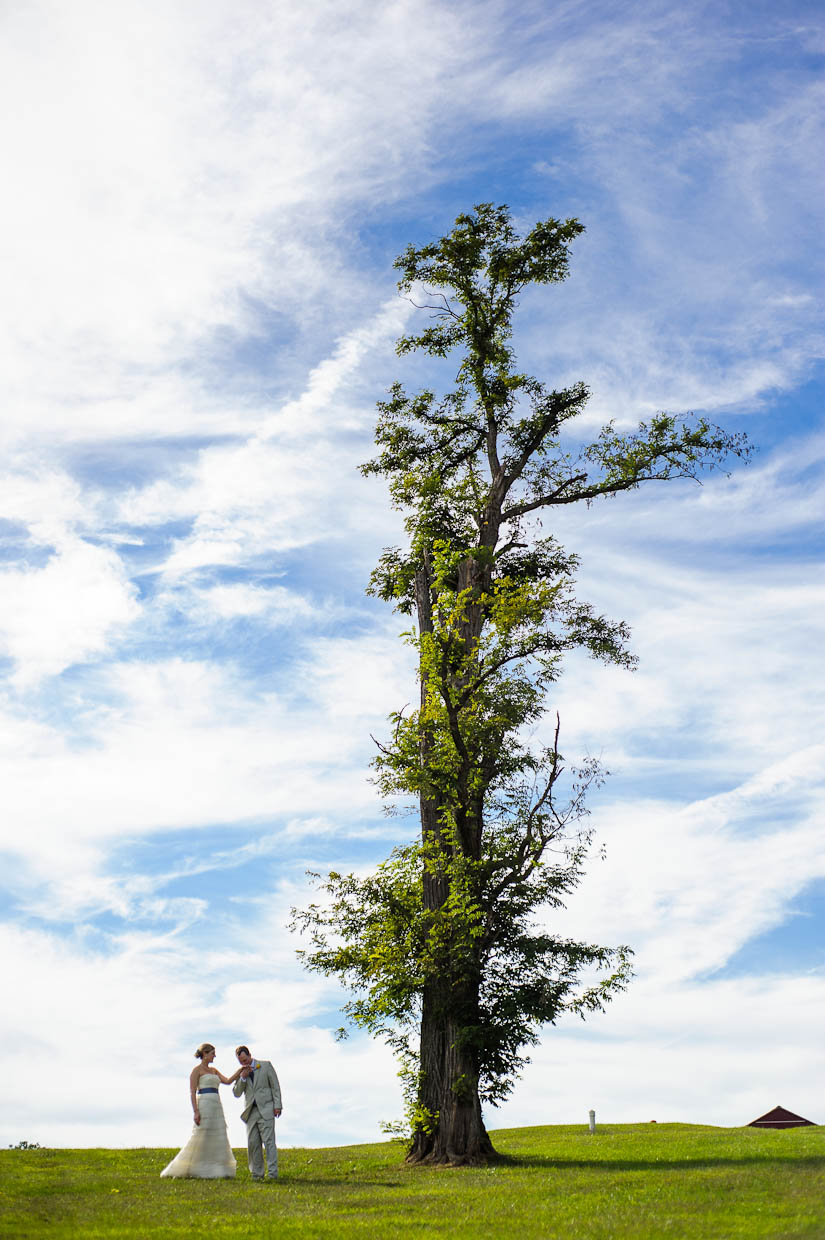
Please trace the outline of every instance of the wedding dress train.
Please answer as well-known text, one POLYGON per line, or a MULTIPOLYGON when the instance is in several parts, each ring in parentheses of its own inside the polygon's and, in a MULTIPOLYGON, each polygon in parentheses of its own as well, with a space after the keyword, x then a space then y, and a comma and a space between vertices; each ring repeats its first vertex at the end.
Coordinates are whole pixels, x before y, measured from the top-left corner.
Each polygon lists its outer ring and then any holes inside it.
POLYGON ((229 1144, 226 1124, 218 1090, 218 1077, 205 1073, 200 1078, 205 1087, 198 1090, 197 1098, 201 1121, 199 1125, 193 1125, 192 1133, 187 1143, 161 1173, 161 1177, 186 1178, 234 1178, 236 1174, 236 1161, 229 1144))

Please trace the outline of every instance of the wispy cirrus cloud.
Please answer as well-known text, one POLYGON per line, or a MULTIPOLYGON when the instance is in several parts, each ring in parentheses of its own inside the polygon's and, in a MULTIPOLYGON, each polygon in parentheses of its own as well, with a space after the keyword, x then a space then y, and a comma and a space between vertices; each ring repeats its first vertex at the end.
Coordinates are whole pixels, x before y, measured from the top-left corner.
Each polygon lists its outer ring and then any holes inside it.
MULTIPOLYGON (((163 431, 158 414, 172 431, 220 425, 202 386, 225 386, 219 355, 231 362, 234 342, 260 340, 260 351, 270 350, 272 330, 292 343, 320 320, 335 334, 338 302, 352 303, 351 266, 340 245, 355 203, 368 193, 384 201, 397 195, 403 180, 428 160, 427 121, 446 66, 471 56, 459 16, 430 5, 398 8, 377 13, 318 2, 298 15, 286 6, 244 5, 242 13, 217 2, 199 7, 196 20, 185 3, 160 8, 126 4, 116 12, 91 2, 70 13, 45 0, 37 6, 8 13, 3 78, 8 99, 9 149, 19 168, 14 194, 6 198, 3 237, 16 239, 3 256, 9 284, 20 294, 7 308, 8 374, 20 401, 10 407, 6 433, 26 434, 34 422, 62 437, 163 431), (159 381, 174 396, 167 371, 186 363, 186 399, 156 401, 159 381), (37 107, 18 108, 18 101, 37 96, 37 107), (414 91, 418 105, 413 113, 405 100, 414 91), (337 283, 342 297, 327 296, 337 283)), ((285 353, 272 377, 282 389, 295 373, 285 353)))

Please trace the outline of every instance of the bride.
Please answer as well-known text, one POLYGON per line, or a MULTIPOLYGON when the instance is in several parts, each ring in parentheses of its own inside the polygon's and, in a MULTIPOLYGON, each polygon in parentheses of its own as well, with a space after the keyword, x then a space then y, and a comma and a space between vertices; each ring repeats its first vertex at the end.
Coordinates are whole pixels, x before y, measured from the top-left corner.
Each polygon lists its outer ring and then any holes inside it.
POLYGON ((240 1067, 231 1078, 224 1077, 212 1064, 215 1057, 215 1047, 209 1043, 203 1043, 194 1054, 199 1061, 190 1075, 190 1091, 194 1120, 194 1126, 188 1142, 161 1173, 161 1177, 234 1178, 236 1173, 236 1161, 229 1144, 226 1125, 219 1095, 219 1084, 233 1084, 240 1075, 240 1067))

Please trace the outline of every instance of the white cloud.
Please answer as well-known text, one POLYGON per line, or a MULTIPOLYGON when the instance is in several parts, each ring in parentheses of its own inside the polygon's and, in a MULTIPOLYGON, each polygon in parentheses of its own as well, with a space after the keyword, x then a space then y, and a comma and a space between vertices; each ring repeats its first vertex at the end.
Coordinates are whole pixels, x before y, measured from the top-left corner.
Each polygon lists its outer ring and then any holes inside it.
POLYGON ((654 486, 576 514, 558 513, 553 532, 581 557, 578 594, 610 617, 628 620, 640 666, 632 674, 576 657, 550 698, 561 713, 565 752, 603 748, 607 764, 626 772, 672 761, 672 746, 679 745, 681 759, 733 784, 763 766, 806 748, 825 726, 825 695, 820 680, 811 674, 825 640, 825 597, 815 566, 805 548, 815 545, 821 519, 822 441, 815 438, 795 443, 729 478, 717 476, 703 486, 671 484, 668 495, 654 486))
POLYGON ((825 876, 825 850, 818 825, 825 797, 825 786, 821 774, 823 747, 819 745, 729 792, 684 805, 677 800, 630 800, 598 807, 599 842, 606 844, 606 860, 590 862, 586 877, 564 916, 552 919, 570 932, 604 942, 627 942, 635 949, 638 972, 646 985, 674 986, 719 971, 749 940, 782 924, 803 888, 825 876))
POLYGON ((71 532, 87 516, 89 497, 80 485, 66 472, 44 466, 32 458, 13 459, 0 482, 3 496, 3 518, 7 520, 20 523, 26 527, 29 535, 37 544, 48 546, 61 540, 67 531, 71 532))
MULTIPOLYGON (((3 319, 9 348, 4 369, 21 403, 10 402, 8 429, 27 435, 33 426, 64 436, 141 434, 159 429, 152 386, 180 362, 216 377, 206 350, 257 334, 260 311, 302 317, 305 324, 341 321, 341 312, 329 308, 329 289, 339 285, 339 301, 351 302, 338 240, 349 208, 366 194, 385 200, 429 157, 421 120, 441 90, 441 69, 456 55, 469 55, 459 17, 432 5, 398 6, 379 13, 350 5, 315 4, 297 14, 287 5, 170 4, 162 7, 128 3, 115 10, 91 0, 72 9, 44 0, 7 14, 1 80, 6 88, 7 148, 14 194, 6 195, 2 229, 6 286, 18 290, 3 319), (418 106, 412 111, 405 100, 414 89, 418 106)), ((193 429, 193 398, 202 406, 197 375, 177 410, 168 398, 169 430, 193 429)))
POLYGON ((105 675, 105 704, 81 718, 74 736, 58 727, 29 728, 27 744, 21 746, 16 712, 0 716, 0 786, 3 790, 0 847, 22 865, 21 891, 38 892, 31 884, 45 884, 41 894, 29 894, 27 908, 51 919, 71 918, 108 907, 122 913, 130 908, 129 895, 146 895, 147 886, 115 883, 105 874, 105 847, 136 834, 220 824, 266 822, 290 834, 344 832, 376 821, 381 807, 367 778, 372 746, 368 734, 383 732, 388 711, 404 701, 406 665, 397 663, 395 640, 373 632, 371 640, 313 639, 312 657, 299 660, 292 674, 279 676, 279 692, 254 690, 232 669, 179 660, 114 665, 105 675), (71 851, 60 845, 69 837, 71 851))
POLYGON ((588 169, 619 205, 643 260, 645 296, 622 296, 619 317, 610 298, 584 304, 613 262, 618 232, 600 219, 577 249, 576 270, 588 276, 578 297, 571 284, 564 305, 576 338, 554 323, 554 349, 581 365, 618 411, 661 405, 729 404, 796 378, 817 343, 799 333, 811 310, 788 277, 766 288, 762 265, 732 267, 724 257, 777 235, 776 222, 795 204, 810 213, 822 187, 808 153, 815 145, 821 99, 814 88, 773 79, 758 119, 688 126, 664 168, 652 137, 677 108, 696 113, 696 74, 747 50, 747 32, 740 43, 665 5, 639 15, 598 13, 585 30, 575 10, 523 15, 520 41, 496 4, 445 7, 420 0, 383 9, 318 1, 295 14, 286 4, 119 5, 116 10, 90 0, 71 8, 42 0, 7 14, 2 70, 12 193, 4 199, 5 281, 18 292, 6 311, 7 374, 21 396, 9 406, 7 433, 29 435, 35 426, 63 437, 235 430, 249 423, 243 400, 216 402, 214 388, 228 383, 214 356, 234 342, 261 340, 260 369, 284 390, 296 373, 283 332, 299 331, 301 363, 310 334, 336 335, 368 312, 375 295, 353 260, 351 234, 363 201, 392 203, 437 171, 450 144, 489 119, 574 126, 581 136, 588 169), (739 331, 738 353, 714 369, 706 352, 664 328, 673 320, 673 296, 707 314, 710 287, 726 321, 716 316, 713 337, 739 331), (701 167, 704 180, 676 246, 661 205, 662 187, 684 210, 684 187, 701 167), (767 186, 780 183, 784 195, 763 206, 767 186), (779 308, 787 318, 786 342, 776 341, 779 308), (599 341, 602 355, 581 356, 587 340, 599 341), (660 293, 651 303, 651 272, 660 293))
POLYGON ((92 545, 80 539, 63 538, 61 545, 43 568, 8 569, 0 573, 0 584, 6 603, 0 615, 0 651, 15 661, 12 683, 24 688, 106 650, 114 633, 136 620, 140 613, 135 588, 127 577, 119 557, 109 549, 92 545))
POLYGON ((207 607, 222 619, 231 619, 239 617, 266 617, 272 623, 291 623, 313 615, 313 609, 305 598, 283 587, 263 588, 241 584, 217 586, 202 591, 201 596, 207 607))
MULTIPOLYGON (((408 301, 394 298, 385 303, 373 318, 348 333, 338 341, 332 355, 324 359, 310 372, 305 390, 298 399, 290 402, 276 412, 261 429, 262 437, 279 441, 284 435, 297 435, 303 438, 312 433, 321 434, 344 430, 363 430, 369 424, 362 409, 352 412, 340 398, 342 389, 356 377, 370 351, 393 342, 403 330, 412 312, 412 306, 408 301)), ((371 408, 367 418, 373 418, 371 408)))
POLYGON ((165 578, 172 583, 206 566, 231 566, 248 562, 257 555, 294 549, 319 540, 352 539, 387 522, 385 507, 374 491, 364 487, 356 469, 368 448, 351 433, 362 430, 373 413, 353 402, 349 389, 356 370, 370 350, 395 338, 408 315, 409 305, 394 299, 370 321, 355 328, 310 372, 301 395, 262 419, 258 432, 241 442, 215 444, 200 451, 194 463, 174 480, 165 479, 126 493, 118 503, 117 520, 128 524, 149 525, 184 518, 194 519, 191 533, 177 541, 163 568, 165 578))

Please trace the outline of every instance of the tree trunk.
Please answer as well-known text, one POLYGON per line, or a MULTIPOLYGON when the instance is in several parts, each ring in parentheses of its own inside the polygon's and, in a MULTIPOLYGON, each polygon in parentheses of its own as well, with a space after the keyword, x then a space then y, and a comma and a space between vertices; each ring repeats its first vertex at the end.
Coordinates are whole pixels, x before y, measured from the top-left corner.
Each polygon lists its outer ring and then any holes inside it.
MULTIPOLYGON (((478 1065, 471 1050, 461 1045, 461 1028, 478 1023, 479 981, 477 977, 463 979, 459 986, 453 985, 447 967, 444 976, 426 985, 423 994, 420 1036, 420 1072, 417 1100, 423 1120, 415 1132, 406 1161, 413 1163, 463 1165, 484 1164, 495 1152, 483 1123, 478 1088, 478 1065)), ((436 911, 449 897, 449 879, 445 873, 425 868, 422 874, 422 896, 424 909, 436 911)), ((423 836, 440 842, 438 805, 422 795, 420 804, 423 836)))
POLYGON ((456 999, 442 982, 428 986, 424 993, 420 1039, 421 1071, 418 1100, 423 1112, 423 1121, 414 1136, 406 1161, 413 1163, 461 1165, 484 1165, 495 1152, 482 1120, 478 1088, 477 1067, 471 1054, 460 1043, 460 1027, 450 1013, 456 999))
MULTIPOLYGON (((445 970, 445 976, 427 984, 423 994, 420 1039, 420 1072, 417 1101, 422 1115, 406 1160, 412 1163, 459 1165, 485 1164, 495 1152, 483 1123, 478 1088, 478 1065, 472 1052, 461 1044, 461 1029, 478 1021, 479 978, 463 978, 456 989, 445 970)), ((420 634, 433 632, 431 582, 428 559, 425 554, 425 565, 416 575, 416 599, 420 634)), ((434 911, 440 909, 449 896, 449 879, 445 873, 425 868, 422 874, 423 908, 434 911)), ((422 839, 444 847, 441 835, 441 807, 436 799, 423 793, 420 798, 422 839)), ((420 738, 422 766, 426 769, 431 738, 424 732, 420 738)), ((469 854, 477 855, 481 833, 475 830, 469 854)), ((421 705, 426 703, 427 683, 421 674, 421 705)), ((465 573, 473 573, 473 561, 461 566, 465 573)), ((477 639, 477 632, 464 637, 468 644, 477 639)))

